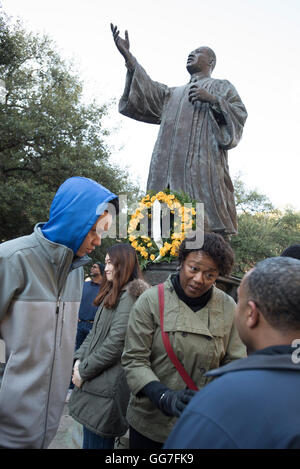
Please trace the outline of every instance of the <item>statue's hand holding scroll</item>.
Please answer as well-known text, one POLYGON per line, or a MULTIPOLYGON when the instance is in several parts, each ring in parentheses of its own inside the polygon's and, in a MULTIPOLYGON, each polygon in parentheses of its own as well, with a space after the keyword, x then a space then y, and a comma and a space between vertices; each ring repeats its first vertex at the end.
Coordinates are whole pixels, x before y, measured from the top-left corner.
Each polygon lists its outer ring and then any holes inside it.
POLYGON ((197 101, 208 103, 212 105, 217 103, 217 98, 204 89, 199 86, 195 83, 190 87, 189 94, 189 101, 193 104, 197 101))

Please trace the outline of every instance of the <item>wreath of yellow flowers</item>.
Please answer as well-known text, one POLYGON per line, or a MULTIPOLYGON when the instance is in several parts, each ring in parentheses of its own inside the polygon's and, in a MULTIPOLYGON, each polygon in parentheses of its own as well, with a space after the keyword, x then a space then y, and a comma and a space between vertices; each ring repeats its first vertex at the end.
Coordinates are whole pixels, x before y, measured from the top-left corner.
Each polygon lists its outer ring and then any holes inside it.
POLYGON ((192 206, 190 198, 184 194, 170 193, 161 191, 156 194, 152 195, 148 193, 143 197, 134 213, 130 217, 127 230, 128 234, 128 238, 131 245, 137 252, 141 267, 144 268, 148 263, 165 261, 170 262, 178 257, 178 249, 187 232, 191 230, 195 225, 196 209, 192 206), (151 208, 157 199, 160 203, 165 203, 169 208, 171 214, 178 214, 178 216, 170 228, 170 238, 162 238, 163 244, 160 248, 153 239, 145 235, 137 236, 139 224, 144 217, 151 218, 151 208), (188 204, 188 206, 183 205, 188 204))

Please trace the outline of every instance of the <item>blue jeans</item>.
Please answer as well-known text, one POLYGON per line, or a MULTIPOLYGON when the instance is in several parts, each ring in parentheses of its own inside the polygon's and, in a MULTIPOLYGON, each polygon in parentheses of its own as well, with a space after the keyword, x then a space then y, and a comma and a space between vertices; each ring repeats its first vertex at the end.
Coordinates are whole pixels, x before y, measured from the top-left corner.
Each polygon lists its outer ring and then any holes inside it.
POLYGON ((93 323, 85 321, 81 321, 79 322, 78 322, 76 339, 75 350, 78 350, 85 339, 89 333, 92 328, 93 324, 93 323))
POLYGON ((83 425, 83 449, 113 449, 114 447, 115 439, 113 438, 105 438, 92 432, 85 427, 83 425))

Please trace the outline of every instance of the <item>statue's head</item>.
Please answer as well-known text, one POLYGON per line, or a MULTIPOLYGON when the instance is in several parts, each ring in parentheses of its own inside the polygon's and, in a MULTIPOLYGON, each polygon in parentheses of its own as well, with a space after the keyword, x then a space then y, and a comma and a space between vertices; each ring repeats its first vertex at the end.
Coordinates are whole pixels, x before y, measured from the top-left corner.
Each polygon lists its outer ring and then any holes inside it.
POLYGON ((206 46, 202 46, 191 52, 188 57, 186 67, 188 71, 191 75, 195 73, 202 72, 206 72, 210 75, 214 68, 216 64, 216 56, 213 50, 206 46))

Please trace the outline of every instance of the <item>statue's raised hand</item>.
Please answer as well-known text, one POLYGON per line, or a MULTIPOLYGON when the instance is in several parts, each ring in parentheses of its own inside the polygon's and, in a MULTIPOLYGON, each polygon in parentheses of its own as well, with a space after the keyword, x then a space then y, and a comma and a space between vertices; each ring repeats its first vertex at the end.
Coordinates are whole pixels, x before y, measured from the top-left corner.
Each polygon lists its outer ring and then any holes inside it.
POLYGON ((129 56, 129 50, 130 46, 128 33, 126 29, 125 34, 125 39, 122 39, 119 35, 119 31, 117 27, 111 23, 111 30, 113 35, 114 41, 118 49, 125 59, 126 60, 128 60, 129 56))

